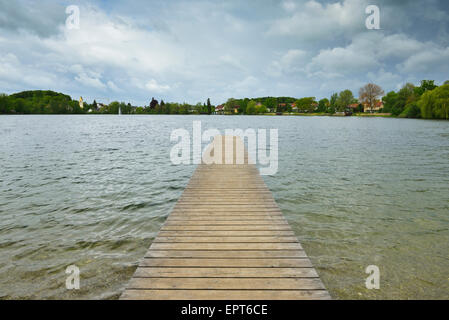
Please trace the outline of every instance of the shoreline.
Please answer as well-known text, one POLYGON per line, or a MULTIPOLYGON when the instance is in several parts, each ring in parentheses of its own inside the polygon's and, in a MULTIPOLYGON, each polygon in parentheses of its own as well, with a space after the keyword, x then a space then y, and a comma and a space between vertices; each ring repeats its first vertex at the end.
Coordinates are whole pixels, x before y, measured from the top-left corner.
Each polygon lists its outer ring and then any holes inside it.
POLYGON ((237 116, 249 116, 247 117, 262 116, 287 117, 289 116, 294 117, 326 117, 349 118, 353 117, 368 118, 383 118, 406 119, 435 120, 446 120, 444 119, 435 119, 413 118, 406 118, 392 115, 388 114, 354 114, 350 116, 323 113, 323 114, 292 113, 288 113, 280 115, 272 113, 260 114, 249 115, 243 114, 210 114, 161 114, 157 113, 151 114, 124 114, 120 115, 116 114, 103 114, 99 113, 79 114, 17 114, 0 114, 0 116, 224 116, 228 117, 237 116))

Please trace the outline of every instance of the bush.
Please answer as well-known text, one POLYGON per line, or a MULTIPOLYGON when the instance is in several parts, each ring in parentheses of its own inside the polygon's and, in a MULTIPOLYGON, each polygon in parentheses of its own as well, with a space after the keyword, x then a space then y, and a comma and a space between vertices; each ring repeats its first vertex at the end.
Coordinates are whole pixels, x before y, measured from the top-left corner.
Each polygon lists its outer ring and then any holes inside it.
POLYGON ((421 110, 416 102, 415 102, 408 104, 405 109, 399 116, 399 117, 404 118, 420 118, 421 116, 421 110))

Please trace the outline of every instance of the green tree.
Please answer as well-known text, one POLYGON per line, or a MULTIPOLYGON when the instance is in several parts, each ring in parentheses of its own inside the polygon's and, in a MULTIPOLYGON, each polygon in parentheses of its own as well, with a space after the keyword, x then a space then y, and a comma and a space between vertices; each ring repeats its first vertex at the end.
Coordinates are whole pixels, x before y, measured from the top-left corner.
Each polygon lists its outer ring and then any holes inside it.
POLYGON ((301 112, 313 112, 315 111, 316 101, 315 102, 316 98, 314 97, 307 97, 299 99, 298 99, 295 103, 298 108, 298 111, 301 112))
POLYGON ((335 93, 331 95, 329 105, 328 112, 332 114, 336 112, 335 111, 337 107, 338 93, 335 93))
POLYGON ((234 111, 237 105, 237 100, 233 98, 229 98, 226 103, 224 108, 227 113, 235 114, 234 113, 234 111))
POLYGON ((207 101, 207 112, 209 115, 212 114, 212 106, 210 100, 210 98, 208 98, 207 101))
POLYGON ((277 99, 273 97, 268 97, 270 98, 267 98, 266 102, 266 106, 267 108, 272 110, 276 109, 276 108, 278 104, 277 99))
POLYGON ((391 91, 387 93, 387 95, 382 98, 382 100, 384 104, 383 112, 387 113, 391 113, 393 109, 393 108, 396 104, 398 99, 398 95, 396 92, 392 91, 391 91))
POLYGON ((343 111, 353 102, 354 98, 352 91, 348 90, 341 91, 336 102, 336 106, 338 111, 343 111))
POLYGON ((324 112, 326 112, 328 107, 329 107, 330 102, 329 101, 327 98, 323 98, 325 99, 321 99, 318 104, 318 109, 317 111, 321 113, 324 112))
POLYGON ((420 107, 419 107, 417 102, 412 102, 407 105, 405 109, 399 116, 399 117, 404 118, 420 118, 421 116, 421 112, 420 107))
POLYGON ((6 114, 11 112, 9 105, 9 100, 7 95, 5 94, 0 94, 0 114, 6 114))
POLYGON ((415 87, 414 90, 415 95, 419 97, 427 91, 430 91, 438 87, 434 82, 436 82, 433 80, 422 80, 421 83, 420 87, 415 87))
POLYGON ((443 85, 431 91, 428 91, 424 93, 418 103, 421 110, 421 114, 423 118, 430 119, 449 119, 449 85, 443 85))
POLYGON ((246 114, 251 115, 253 115, 257 113, 257 103, 255 101, 251 100, 248 104, 246 110, 246 114))
POLYGON ((244 99, 240 102, 240 106, 239 113, 244 113, 242 114, 246 113, 246 109, 248 104, 250 100, 251 99, 246 98, 244 99))
POLYGON ((259 105, 258 107, 257 105, 256 112, 260 114, 268 113, 268 109, 267 107, 263 105, 259 105))
POLYGON ((113 101, 115 102, 111 102, 108 107, 107 113, 112 114, 118 114, 119 112, 120 103, 117 101, 113 101))
POLYGON ((397 99, 396 103, 393 107, 391 113, 392 111, 392 114, 397 116, 401 114, 405 109, 406 105, 413 102, 417 100, 416 98, 415 91, 415 87, 412 83, 407 83, 399 90, 397 99))

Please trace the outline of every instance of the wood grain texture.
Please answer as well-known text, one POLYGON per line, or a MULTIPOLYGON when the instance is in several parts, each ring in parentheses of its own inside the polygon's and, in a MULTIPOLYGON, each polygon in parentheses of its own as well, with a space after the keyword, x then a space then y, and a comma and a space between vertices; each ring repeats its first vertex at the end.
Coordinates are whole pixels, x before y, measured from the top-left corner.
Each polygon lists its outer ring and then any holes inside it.
POLYGON ((138 267, 120 299, 179 300, 264 300, 331 299, 313 266, 281 212, 255 166, 248 163, 248 155, 240 138, 217 136, 209 146, 208 153, 220 155, 220 145, 223 164, 203 164, 199 165, 186 188, 138 267), (225 147, 225 141, 231 142, 230 148, 225 147), (237 158, 244 159, 244 163, 237 163, 237 158))

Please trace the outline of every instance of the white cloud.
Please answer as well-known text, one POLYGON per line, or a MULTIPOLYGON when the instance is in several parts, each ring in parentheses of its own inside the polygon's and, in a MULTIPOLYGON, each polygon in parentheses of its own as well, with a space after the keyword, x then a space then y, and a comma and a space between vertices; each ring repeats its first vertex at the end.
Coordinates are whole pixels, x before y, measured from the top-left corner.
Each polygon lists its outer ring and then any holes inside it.
POLYGON ((304 4, 298 5, 291 1, 283 3, 283 7, 288 9, 291 14, 287 17, 283 17, 275 21, 272 24, 268 32, 269 35, 277 36, 281 35, 294 36, 300 39, 317 41, 324 39, 331 39, 343 34, 349 36, 361 31, 365 27, 364 22, 365 17, 364 10, 367 2, 364 0, 344 0, 343 3, 338 2, 325 4, 324 5, 314 0, 310 0, 304 4))
POLYGON ((166 91, 170 89, 170 86, 166 85, 162 85, 158 83, 155 79, 152 79, 146 83, 145 86, 149 91, 154 92, 160 93, 166 91))
POLYGON ((295 2, 291 0, 286 0, 288 1, 283 1, 282 3, 282 7, 287 11, 294 11, 296 8, 297 7, 295 2))
POLYGON ((418 72, 422 73, 449 72, 449 47, 443 48, 431 47, 426 50, 418 52, 412 55, 408 58, 402 63, 397 66, 399 70, 404 73, 414 73, 418 72))
POLYGON ((267 74, 279 77, 286 74, 303 73, 306 65, 308 61, 308 55, 306 51, 298 49, 290 49, 285 53, 278 59, 272 62, 268 67, 266 71, 267 74))
POLYGON ((93 88, 98 89, 105 89, 106 87, 106 85, 97 77, 90 76, 85 73, 81 73, 76 76, 75 75, 75 80, 84 86, 93 88))
POLYGON ((107 85, 110 89, 114 91, 119 92, 121 91, 115 84, 113 81, 109 81, 108 80, 107 85))
MULTIPOLYGON (((364 82, 377 80, 393 87, 409 79, 433 78, 437 81, 446 76, 447 48, 434 37, 420 38, 416 33, 403 31, 402 26, 404 14, 400 15, 401 4, 380 0, 381 12, 390 18, 381 23, 382 31, 365 30, 365 6, 369 0, 353 0, 305 1, 295 0, 254 2, 228 1, 224 3, 198 0, 155 3, 149 8, 143 0, 132 6, 120 1, 104 3, 87 0, 80 1, 81 27, 78 31, 64 29, 65 15, 58 12, 60 6, 44 5, 42 10, 53 10, 49 24, 33 32, 37 19, 31 19, 23 0, 6 4, 11 13, 28 12, 16 20, 0 18, 0 87, 9 93, 28 89, 51 89, 92 100, 99 97, 141 104, 147 103, 152 95, 168 101, 185 101, 193 103, 211 98, 213 103, 220 103, 230 97, 281 95, 323 97, 333 91, 349 88, 355 92, 364 82), (391 25, 390 20, 399 20, 391 25)), ((444 14, 438 13, 436 19, 427 18, 444 29, 444 14)), ((33 10, 40 16, 47 16, 45 11, 39 12, 40 6, 32 5, 33 10)), ((421 8, 421 4, 414 4, 412 8, 421 8)), ((435 9, 434 4, 426 4, 430 8, 435 9)), ((50 0, 41 0, 50 5, 50 0)))
MULTIPOLYGON (((372 75, 375 70, 384 70, 389 66, 393 66, 394 61, 406 61, 399 68, 401 71, 412 72, 420 71, 416 64, 427 65, 437 57, 445 58, 444 52, 436 50, 432 51, 426 50, 431 44, 421 42, 402 34, 386 35, 381 32, 367 32, 353 38, 352 42, 345 47, 337 47, 330 49, 321 50, 311 61, 306 68, 310 76, 321 76, 329 78, 343 77, 366 72, 372 75)), ((387 72, 397 78, 391 72, 387 72)))

